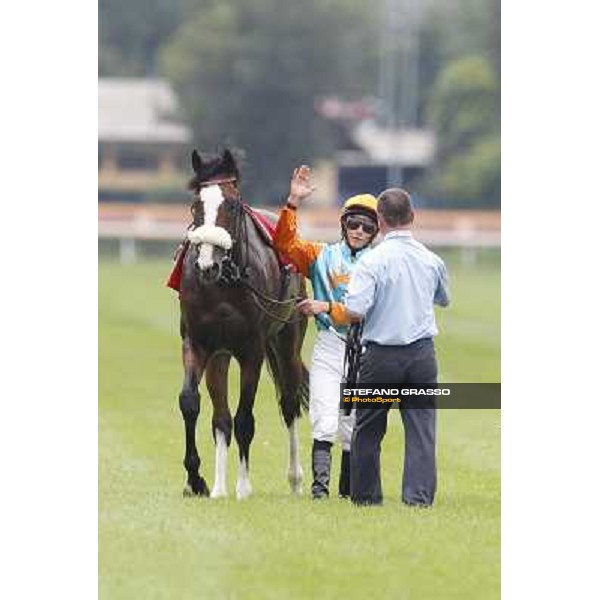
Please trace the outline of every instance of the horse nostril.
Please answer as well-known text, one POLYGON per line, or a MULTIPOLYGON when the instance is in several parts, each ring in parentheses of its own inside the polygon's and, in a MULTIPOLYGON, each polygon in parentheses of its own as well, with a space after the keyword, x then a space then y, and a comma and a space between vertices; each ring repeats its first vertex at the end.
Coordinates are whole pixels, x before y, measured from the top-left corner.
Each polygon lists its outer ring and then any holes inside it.
POLYGON ((217 280, 220 276, 220 267, 217 263, 210 266, 202 269, 200 269, 200 277, 203 281, 208 282, 213 282, 217 280))

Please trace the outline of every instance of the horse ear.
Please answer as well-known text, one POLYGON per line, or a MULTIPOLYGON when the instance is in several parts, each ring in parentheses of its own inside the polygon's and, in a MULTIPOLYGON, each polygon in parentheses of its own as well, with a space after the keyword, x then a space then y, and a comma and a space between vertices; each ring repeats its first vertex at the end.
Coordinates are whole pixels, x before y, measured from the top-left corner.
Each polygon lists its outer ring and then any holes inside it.
POLYGON ((202 160, 199 154, 195 148, 192 153, 192 166, 194 170, 198 175, 202 167, 202 160))
POLYGON ((224 169, 229 172, 237 173, 237 168, 236 161, 233 155, 229 149, 225 149, 221 156, 224 169))

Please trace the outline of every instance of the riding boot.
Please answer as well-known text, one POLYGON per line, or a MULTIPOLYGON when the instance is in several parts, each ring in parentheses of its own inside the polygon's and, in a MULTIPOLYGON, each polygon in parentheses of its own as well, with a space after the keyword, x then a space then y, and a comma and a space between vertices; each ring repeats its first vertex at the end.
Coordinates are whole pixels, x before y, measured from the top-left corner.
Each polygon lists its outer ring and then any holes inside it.
POLYGON ((338 494, 340 498, 348 498, 350 495, 350 451, 343 451, 341 457, 341 465, 339 481, 338 494))
POLYGON ((312 495, 313 499, 327 498, 329 495, 329 486, 331 463, 331 449, 332 443, 327 441, 313 440, 312 455, 312 468, 313 474, 312 495))

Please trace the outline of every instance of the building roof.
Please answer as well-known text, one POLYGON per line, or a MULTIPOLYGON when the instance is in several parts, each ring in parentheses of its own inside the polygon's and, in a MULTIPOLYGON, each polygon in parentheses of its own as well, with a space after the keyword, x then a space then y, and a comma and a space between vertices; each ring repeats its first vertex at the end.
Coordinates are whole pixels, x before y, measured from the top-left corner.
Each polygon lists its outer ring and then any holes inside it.
POLYGON ((433 161, 436 149, 436 138, 433 131, 420 128, 403 128, 390 130, 378 125, 376 118, 378 113, 377 100, 373 98, 366 98, 356 101, 346 101, 334 96, 321 98, 316 104, 316 110, 323 118, 337 123, 344 133, 344 140, 349 148, 338 153, 338 158, 344 164, 365 164, 365 159, 375 164, 398 164, 407 166, 426 167, 433 161))
POLYGON ((383 163, 396 163, 411 166, 428 166, 433 160, 436 148, 436 142, 434 133, 424 129, 401 129, 389 131, 380 127, 372 120, 364 120, 352 129, 351 136, 358 147, 362 148, 372 161, 383 163))
POLYGON ((176 121, 178 106, 176 97, 171 87, 166 81, 158 79, 126 78, 115 79, 111 78, 100 78, 98 85, 98 137, 100 142, 172 143, 178 144, 188 143, 191 139, 191 133, 188 127, 176 121))

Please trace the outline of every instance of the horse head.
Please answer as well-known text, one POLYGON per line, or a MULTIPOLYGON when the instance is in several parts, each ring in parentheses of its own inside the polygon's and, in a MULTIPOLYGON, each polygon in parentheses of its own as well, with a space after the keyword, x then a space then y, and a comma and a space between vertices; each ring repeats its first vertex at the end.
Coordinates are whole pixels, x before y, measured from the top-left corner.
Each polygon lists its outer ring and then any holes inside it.
POLYGON ((195 197, 192 206, 192 212, 194 220, 193 227, 188 233, 188 238, 197 254, 196 262, 200 283, 230 283, 239 277, 239 266, 233 259, 233 247, 239 239, 243 222, 243 207, 238 184, 239 173, 235 158, 227 148, 221 155, 211 158, 203 158, 195 149, 192 154, 192 165, 195 175, 188 185, 195 197))

